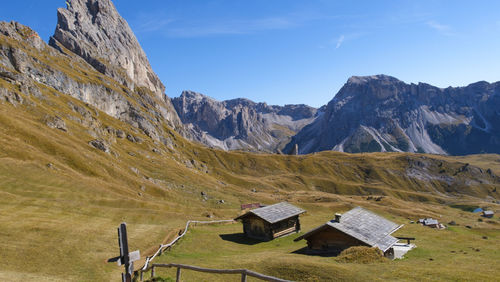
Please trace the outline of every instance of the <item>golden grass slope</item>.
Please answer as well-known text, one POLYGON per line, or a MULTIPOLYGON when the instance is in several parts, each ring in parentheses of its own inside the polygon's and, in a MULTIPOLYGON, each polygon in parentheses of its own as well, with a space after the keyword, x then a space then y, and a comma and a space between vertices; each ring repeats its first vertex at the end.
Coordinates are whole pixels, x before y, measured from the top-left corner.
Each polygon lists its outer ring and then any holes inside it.
MULTIPOLYGON (((252 202, 271 203, 288 200, 308 210, 303 229, 311 228, 326 221, 339 207, 345 210, 359 204, 396 217, 401 223, 408 218, 432 216, 474 225, 472 231, 462 227, 441 233, 425 233, 412 224, 407 234, 422 234, 424 250, 437 257, 446 257, 446 241, 455 249, 469 242, 474 242, 484 234, 491 238, 478 245, 483 251, 468 264, 465 255, 456 266, 452 260, 443 259, 441 264, 429 262, 425 254, 400 268, 400 274, 409 279, 416 262, 421 274, 433 273, 434 266, 447 267, 460 273, 470 271, 476 264, 487 265, 491 261, 499 261, 493 250, 498 247, 498 221, 476 223, 473 215, 446 206, 458 202, 487 206, 497 211, 499 206, 491 202, 500 199, 498 177, 486 170, 498 171, 497 156, 460 158, 398 153, 350 154, 327 152, 303 156, 287 156, 214 150, 189 142, 162 122, 158 125, 173 142, 169 145, 155 142, 135 127, 111 117, 93 107, 43 84, 33 81, 44 95, 39 99, 20 91, 20 86, 13 82, 0 78, 0 87, 20 94, 25 102, 16 105, 0 100, 0 248, 3 261, 0 271, 0 280, 9 281, 27 280, 96 281, 118 279, 121 268, 104 261, 118 254, 116 227, 123 221, 128 222, 131 250, 140 249, 143 256, 149 255, 156 246, 183 225, 187 219, 234 218, 239 212, 240 204, 252 202), (67 132, 47 127, 46 118, 57 116, 66 122, 67 132), (100 137, 111 145, 109 154, 89 146, 89 141, 100 137), (141 138, 143 142, 133 143, 110 132, 109 127, 141 138), (92 126, 80 120, 85 118, 71 108, 70 103, 91 113, 92 126), (366 200, 367 195, 384 196, 380 202, 366 200)), ((286 243, 292 237, 284 239, 283 250, 276 246, 280 241, 259 245, 256 251, 249 246, 231 244, 224 246, 227 250, 210 260, 207 253, 198 259, 190 247, 179 251, 188 253, 172 257, 182 262, 195 264, 213 260, 213 266, 234 267, 240 265, 270 274, 301 280, 305 277, 315 277, 368 278, 362 274, 374 271, 368 266, 330 264, 330 260, 288 254, 297 247, 286 243), (242 253, 255 253, 252 259, 238 261, 235 256, 242 253), (291 264, 298 272, 289 272, 291 264), (323 273, 324 268, 332 271, 323 273)), ((43 65, 48 64, 82 82, 101 83, 126 96, 133 104, 148 113, 146 103, 141 103, 141 96, 98 73, 76 58, 39 53, 20 43, 2 38, 1 44, 24 49, 43 65)), ((199 240, 215 240, 220 232, 218 228, 204 227, 199 240)), ((485 268, 482 278, 492 278, 496 271, 485 268)), ((443 273, 443 279, 457 277, 443 273)))
MULTIPOLYGON (((485 201, 487 196, 499 199, 498 195, 492 192, 495 186, 472 186, 465 190, 456 187, 450 192, 438 182, 409 179, 404 177, 407 158, 419 160, 424 157, 456 173, 464 164, 447 157, 447 162, 433 156, 401 154, 367 154, 353 155, 329 152, 305 156, 281 156, 211 150, 189 142, 170 130, 175 142, 174 150, 155 143, 129 125, 100 113, 98 117, 103 126, 118 128, 142 137, 145 141, 140 144, 117 138, 111 146, 112 154, 108 154, 91 147, 87 142, 93 139, 87 128, 67 117, 76 114, 68 108, 68 101, 87 108, 95 113, 95 109, 61 93, 56 96, 47 91, 48 100, 40 100, 26 96, 34 104, 14 106, 7 103, 0 104, 0 208, 0 240, 5 261, 0 272, 0 279, 13 281, 26 279, 47 280, 114 280, 122 269, 104 260, 117 254, 116 228, 122 220, 128 222, 131 250, 141 249, 143 256, 148 255, 166 236, 184 225, 186 219, 221 218, 233 218, 239 213, 239 204, 251 202, 272 203, 286 199, 308 209, 306 229, 322 223, 339 207, 346 209, 365 200, 367 194, 386 195, 381 202, 388 214, 397 214, 399 218, 432 216, 439 217, 442 203, 471 202, 490 206, 498 210, 498 206, 485 201), (43 119, 46 114, 59 115, 67 122, 68 133, 47 127, 43 119), (202 199, 201 191, 207 192, 208 200, 202 199), (151 148, 159 148, 160 154, 153 152, 151 148), (221 198, 225 204, 217 204, 221 198)), ((331 265, 329 260, 292 256, 289 261, 273 258, 282 254, 275 252, 275 245, 269 245, 261 250, 267 254, 260 261, 240 265, 278 276, 287 274, 292 262, 301 272, 289 278, 323 277, 320 270, 331 265), (264 258, 274 259, 272 264, 266 264, 264 258)), ((474 232, 460 228, 463 237, 437 236, 429 248, 435 248, 450 239, 457 248, 462 243, 479 238, 474 232)), ((347 279, 357 277, 358 270, 372 271, 363 266, 341 266, 333 272, 347 279), (353 267, 351 272, 342 272, 347 267, 353 267)), ((495 239, 498 234, 497 224, 481 223, 479 232, 495 239)), ((236 267, 234 258, 222 256, 216 266, 236 267)), ((460 222, 464 212, 446 207, 450 218, 460 222)), ((247 252, 241 245, 230 245, 233 253, 247 252)), ((202 263, 198 260, 183 259, 175 262, 202 263)), ((421 271, 433 266, 426 261, 421 271)), ((414 272, 409 265, 401 271, 414 272)), ((443 266, 455 268, 448 260, 443 266)), ((492 240, 478 246, 484 249, 492 240)), ((486 264, 488 256, 477 261, 486 264)), ((367 201, 369 206, 380 202, 367 201)), ((217 230, 210 236, 219 236, 217 230)))

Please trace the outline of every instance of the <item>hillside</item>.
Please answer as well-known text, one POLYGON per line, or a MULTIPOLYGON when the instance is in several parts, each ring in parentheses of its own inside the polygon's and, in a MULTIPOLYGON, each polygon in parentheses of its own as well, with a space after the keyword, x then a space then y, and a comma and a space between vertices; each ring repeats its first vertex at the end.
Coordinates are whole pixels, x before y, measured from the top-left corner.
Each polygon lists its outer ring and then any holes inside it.
MULTIPOLYGON (((241 204, 252 202, 272 203, 287 200, 308 209, 307 228, 322 222, 335 210, 353 205, 364 205, 394 216, 400 221, 410 218, 444 215, 461 223, 473 225, 473 230, 458 238, 454 244, 487 236, 495 243, 500 233, 497 221, 477 223, 472 215, 448 206, 456 203, 491 207, 499 211, 500 185, 498 155, 455 157, 402 153, 353 154, 332 152, 295 156, 260 154, 212 149, 185 139, 184 127, 177 121, 167 98, 158 94, 138 77, 129 75, 121 65, 110 64, 104 71, 95 67, 89 58, 74 52, 57 40, 49 45, 42 41, 32 29, 21 24, 1 22, 0 27, 0 200, 0 239, 4 262, 0 271, 0 281, 45 280, 68 281, 117 280, 122 269, 104 260, 117 255, 116 228, 123 220, 129 225, 130 250, 140 249, 143 257, 150 254, 160 243, 173 234, 189 219, 232 218, 239 213, 241 204), (380 201, 366 200, 368 195, 382 197, 380 201)), ((308 263, 296 257, 291 260, 298 265, 302 275, 316 274, 318 268, 329 264, 327 260, 308 263)), ((276 275, 284 274, 279 269, 287 261, 279 261, 265 269, 262 262, 240 262, 245 266, 276 275)), ((94 6, 73 0, 68 11, 60 10, 60 14, 69 15, 77 6, 84 15, 94 6)), ((110 1, 98 1, 99 11, 118 15, 110 1)), ((489 250, 476 258, 475 264, 498 258, 489 250)), ((439 246, 444 238, 422 234, 432 239, 429 248, 439 246)), ((232 266, 233 259, 222 261, 220 257, 212 264, 232 266)), ((423 273, 432 266, 425 262, 417 269, 423 273)), ((440 266, 454 268, 453 261, 445 260, 440 266)), ((350 265, 352 272, 368 269, 362 266, 350 265)), ((495 277, 498 273, 493 268, 483 278, 495 277)), ((273 246, 262 246, 265 253, 273 246)), ((405 266, 402 271, 415 271, 405 266)), ((208 238, 220 231, 214 230, 208 238)))
MULTIPOLYGON (((303 156, 256 155, 240 152, 227 152, 210 149, 190 143, 169 128, 162 129, 170 135, 172 143, 168 146, 155 141, 129 124, 114 118, 70 96, 40 85, 42 99, 13 90, 24 102, 15 105, 2 101, 0 115, 0 141, 2 209, 1 219, 3 252, 8 259, 0 276, 8 280, 26 279, 89 280, 108 280, 119 275, 119 269, 113 264, 105 264, 103 260, 117 254, 115 227, 123 220, 129 224, 132 249, 139 249, 145 254, 190 218, 203 219, 210 215, 216 218, 233 218, 238 212, 240 204, 250 202, 272 203, 277 201, 288 200, 310 206, 323 202, 327 211, 332 193, 347 195, 380 195, 412 202, 453 203, 457 201, 478 202, 499 197, 498 192, 493 192, 499 180, 487 172, 487 164, 482 163, 483 171, 452 158, 442 160, 429 156, 397 153, 357 155, 332 152, 303 156), (109 154, 89 145, 95 131, 101 132, 101 137, 109 143, 109 154), (48 127, 47 117, 59 116, 64 122, 66 130, 48 127), (121 137, 120 132, 143 139, 140 143, 121 137), (79 123, 86 116, 93 123, 79 123), (201 194, 202 190, 208 195, 206 201, 201 194), (222 199, 225 204, 217 204, 222 199)), ((3 89, 15 87, 1 79, 3 89)), ((419 210, 407 213, 417 216, 424 213, 419 210)))
MULTIPOLYGON (((145 256, 168 236, 182 226, 187 219, 232 218, 238 214, 240 204, 251 202, 271 203, 287 200, 308 208, 311 218, 307 226, 311 227, 333 210, 332 204, 352 201, 350 197, 355 196, 356 202, 365 201, 359 195, 385 195, 382 206, 397 200, 402 217, 437 216, 435 212, 425 211, 432 206, 439 210, 442 204, 471 203, 499 208, 490 201, 499 198, 497 179, 489 175, 483 165, 483 170, 448 157, 447 161, 424 155, 388 154, 352 155, 332 152, 303 156, 255 155, 247 153, 213 150, 188 142, 172 130, 173 149, 155 142, 142 133, 134 134, 144 140, 140 144, 108 134, 108 138, 113 139, 109 154, 94 148, 87 142, 94 140, 86 127, 69 119, 65 119, 67 131, 48 127, 43 119, 48 113, 66 116, 78 115, 66 106, 69 102, 87 109, 107 127, 131 133, 137 131, 133 127, 94 109, 67 95, 46 93, 47 99, 42 101, 25 95, 24 101, 32 101, 33 105, 13 105, 5 102, 1 104, 0 119, 2 126, 0 133, 0 185, 2 195, 0 221, 3 254, 9 258, 0 275, 4 279, 108 280, 119 275, 120 269, 113 264, 105 264, 105 259, 116 255, 116 226, 123 221, 128 222, 132 249, 140 249, 145 256), (413 205, 421 207, 405 211, 402 206, 413 205), (406 176, 407 170, 415 173, 406 176), (444 181, 456 181, 451 185, 444 181)), ((463 216, 453 209, 447 213, 450 219, 463 216)))

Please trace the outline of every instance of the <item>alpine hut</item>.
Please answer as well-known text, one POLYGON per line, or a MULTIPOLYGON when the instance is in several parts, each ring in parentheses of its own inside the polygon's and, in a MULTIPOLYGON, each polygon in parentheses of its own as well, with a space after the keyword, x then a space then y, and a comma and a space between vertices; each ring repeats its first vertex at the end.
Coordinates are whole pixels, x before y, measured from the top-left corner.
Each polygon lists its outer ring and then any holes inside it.
POLYGON ((393 247, 398 241, 398 239, 390 235, 403 226, 392 222, 371 212, 360 207, 357 207, 341 215, 336 213, 335 219, 328 222, 314 229, 295 239, 294 241, 298 241, 304 239, 307 241, 308 248, 311 253, 327 253, 338 254, 343 250, 353 246, 364 246, 377 247, 383 252, 385 256, 391 257, 394 253, 393 247))
POLYGON ((494 212, 491 210, 485 210, 487 211, 483 211, 483 217, 492 218, 494 216, 494 212))
POLYGON ((304 210, 285 202, 275 204, 251 210, 234 219, 237 220, 241 220, 243 224, 243 229, 244 233, 247 237, 262 240, 271 240, 278 237, 286 235, 290 233, 300 231, 300 226, 299 215, 305 212, 304 210))

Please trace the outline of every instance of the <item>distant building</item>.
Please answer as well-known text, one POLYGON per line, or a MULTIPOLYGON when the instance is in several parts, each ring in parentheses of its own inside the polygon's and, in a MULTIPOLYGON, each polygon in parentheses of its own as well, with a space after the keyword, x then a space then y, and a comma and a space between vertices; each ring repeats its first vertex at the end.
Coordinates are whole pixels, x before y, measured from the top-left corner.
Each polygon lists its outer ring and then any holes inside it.
POLYGON ((336 214, 335 219, 328 222, 314 229, 295 239, 297 241, 306 239, 309 250, 315 253, 339 253, 343 250, 353 246, 366 246, 378 248, 383 251, 385 256, 392 257, 394 256, 393 246, 398 242, 398 239, 389 235, 403 226, 392 222, 371 212, 360 207, 357 207, 341 215, 336 214))
POLYGON ((445 227, 443 224, 439 223, 439 221, 435 219, 431 218, 425 218, 423 219, 419 219, 418 222, 419 223, 423 225, 431 228, 444 229, 445 227))
POLYGON ((494 212, 490 210, 486 210, 488 211, 483 211, 483 217, 492 218, 494 216, 494 212))
POLYGON ((423 225, 433 228, 437 228, 439 227, 439 223, 438 220, 430 218, 427 218, 423 220, 423 225))
POLYGON ((253 209, 263 207, 265 206, 259 203, 251 203, 249 204, 242 204, 241 206, 241 210, 249 209, 253 209))
POLYGON ((262 240, 269 240, 295 232, 300 231, 300 226, 299 215, 305 212, 304 210, 285 202, 280 203, 251 210, 235 219, 236 220, 241 220, 243 224, 243 231, 247 237, 262 240))

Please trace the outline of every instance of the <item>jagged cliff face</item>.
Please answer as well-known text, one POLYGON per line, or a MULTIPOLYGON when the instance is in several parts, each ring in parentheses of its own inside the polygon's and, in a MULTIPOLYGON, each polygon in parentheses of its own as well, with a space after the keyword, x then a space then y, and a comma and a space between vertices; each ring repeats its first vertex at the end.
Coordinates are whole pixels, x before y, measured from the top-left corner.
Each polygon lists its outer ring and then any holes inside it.
MULTIPOLYGON (((15 104, 27 103, 17 91, 44 99, 41 89, 72 96, 113 117, 126 122, 139 129, 145 134, 157 142, 170 143, 164 131, 165 125, 182 130, 181 124, 173 108, 169 109, 168 104, 144 87, 128 88, 112 78, 98 72, 83 59, 66 49, 61 45, 57 45, 59 51, 48 45, 30 28, 14 22, 9 23, 0 22, 0 75, 3 85, 0 89, 0 99, 15 104)), ((103 129, 102 124, 80 120, 90 126, 89 130, 96 137, 103 129)))
POLYGON ((352 77, 327 106, 324 114, 297 134, 285 149, 290 151, 297 143, 301 154, 325 150, 331 150, 351 152, 396 151, 459 155, 486 152, 500 153, 500 83, 478 82, 465 87, 441 89, 424 83, 414 84, 407 84, 392 77, 383 75, 364 77, 352 77))
POLYGON ((128 24, 119 14, 110 0, 70 0, 67 9, 59 8, 57 12, 58 21, 55 32, 50 42, 51 46, 57 47, 56 41, 69 50, 83 58, 97 70, 102 73, 112 77, 132 90, 137 86, 145 87, 163 99, 165 87, 153 71, 145 54, 128 24))
POLYGON ((305 105, 270 106, 264 103, 257 103, 244 99, 238 99, 223 101, 217 101, 201 94, 189 91, 184 91, 181 96, 172 99, 175 108, 183 123, 187 125, 191 132, 192 139, 203 143, 209 146, 230 150, 240 149, 254 151, 276 152, 289 142, 290 138, 303 127, 313 121, 316 116, 317 110, 305 105))
POLYGON ((144 52, 128 24, 119 14, 110 0, 69 0, 67 9, 59 8, 57 14, 58 20, 55 32, 48 44, 63 52, 68 50, 82 58, 98 71, 112 78, 129 89, 140 93, 144 96, 154 96, 144 98, 150 100, 154 99, 158 100, 157 109, 163 112, 163 116, 175 127, 180 127, 180 122, 169 100, 164 93, 165 87, 152 69, 144 52))

